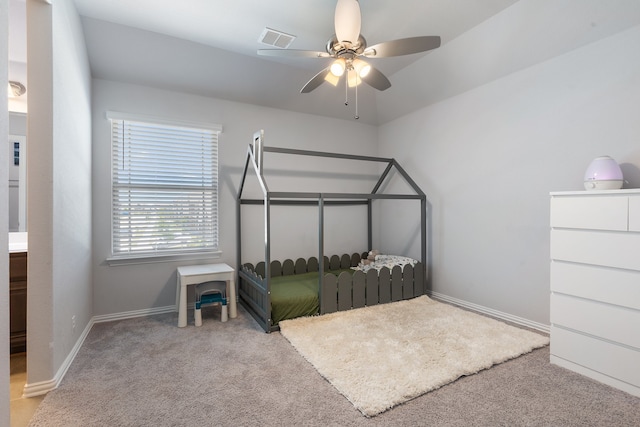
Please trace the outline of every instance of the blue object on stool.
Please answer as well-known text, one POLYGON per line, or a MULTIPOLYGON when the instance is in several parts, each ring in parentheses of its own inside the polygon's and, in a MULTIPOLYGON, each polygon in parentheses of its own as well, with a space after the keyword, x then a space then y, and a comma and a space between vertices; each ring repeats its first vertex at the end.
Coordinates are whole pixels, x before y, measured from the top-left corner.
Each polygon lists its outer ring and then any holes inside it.
POLYGON ((195 286, 195 310, 194 314, 195 320, 195 326, 202 326, 201 305, 222 304, 221 322, 227 322, 228 318, 226 292, 226 281, 212 281, 201 283, 195 286))

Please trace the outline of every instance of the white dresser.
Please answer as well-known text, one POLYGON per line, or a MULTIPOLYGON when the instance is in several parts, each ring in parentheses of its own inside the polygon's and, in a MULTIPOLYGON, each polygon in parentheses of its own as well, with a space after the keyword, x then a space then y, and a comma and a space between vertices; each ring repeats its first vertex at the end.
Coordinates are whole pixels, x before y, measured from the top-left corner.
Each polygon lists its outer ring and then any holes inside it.
POLYGON ((550 209, 551 298, 550 302, 551 340, 551 362, 640 397, 640 190, 626 190, 563 192, 551 192, 550 209))

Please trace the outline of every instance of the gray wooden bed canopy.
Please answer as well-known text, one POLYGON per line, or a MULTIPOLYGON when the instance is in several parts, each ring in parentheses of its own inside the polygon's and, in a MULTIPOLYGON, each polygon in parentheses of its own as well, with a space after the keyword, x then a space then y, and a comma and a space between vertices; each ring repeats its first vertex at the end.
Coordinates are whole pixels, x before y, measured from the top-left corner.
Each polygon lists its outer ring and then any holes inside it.
MULTIPOLYGON (((237 262, 239 278, 237 283, 253 279, 257 284, 257 292, 261 295, 259 304, 240 289, 239 295, 243 304, 267 332, 273 330, 269 313, 271 291, 268 280, 272 276, 273 262, 271 258, 271 206, 276 205, 299 206, 318 206, 318 272, 326 271, 328 259, 324 254, 324 209, 330 206, 367 205, 367 228, 368 250, 373 248, 372 218, 373 214, 373 200, 420 200, 421 260, 416 266, 420 271, 415 273, 422 283, 416 287, 416 293, 426 293, 428 278, 427 247, 428 225, 427 211, 428 202, 425 194, 395 159, 367 156, 293 149, 264 146, 264 130, 254 133, 253 142, 249 145, 237 197, 237 262), (351 160, 357 162, 376 162, 387 165, 372 190, 367 193, 303 192, 271 191, 263 174, 263 158, 265 152, 296 156, 308 156, 351 160), (264 209, 265 242, 264 247, 264 267, 263 276, 256 281, 256 273, 248 274, 242 259, 242 205, 261 205, 264 209), (394 168, 413 191, 413 194, 384 194, 381 190, 383 184, 394 168), (261 199, 243 197, 243 191, 249 168, 253 169, 262 193, 261 199)), ((323 274, 318 274, 320 298, 322 300, 323 274)), ((411 294, 403 298, 418 296, 411 294)), ((324 314, 321 303, 320 314, 324 314)), ((278 270, 277 275, 284 273, 278 270)))

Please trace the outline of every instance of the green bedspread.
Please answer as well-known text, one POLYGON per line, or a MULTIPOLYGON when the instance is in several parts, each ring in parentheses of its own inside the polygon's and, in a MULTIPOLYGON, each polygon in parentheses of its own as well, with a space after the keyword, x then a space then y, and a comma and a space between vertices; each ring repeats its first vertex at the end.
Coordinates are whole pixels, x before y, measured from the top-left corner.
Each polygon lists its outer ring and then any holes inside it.
MULTIPOLYGON (((271 278, 271 316, 274 325, 277 325, 279 321, 298 317, 316 315, 319 311, 318 285, 319 277, 318 272, 313 272, 309 273, 299 274, 275 277, 271 278)), ((328 271, 337 276, 342 272, 346 271, 353 275, 354 270, 348 269, 328 271)))

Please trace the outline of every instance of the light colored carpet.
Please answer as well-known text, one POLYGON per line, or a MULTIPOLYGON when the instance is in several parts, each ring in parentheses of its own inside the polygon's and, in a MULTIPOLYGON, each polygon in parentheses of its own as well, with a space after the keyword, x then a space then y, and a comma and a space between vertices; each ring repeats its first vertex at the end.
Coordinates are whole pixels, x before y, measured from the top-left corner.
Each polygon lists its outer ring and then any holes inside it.
POLYGON ((219 307, 203 308, 203 326, 196 329, 190 309, 188 328, 177 328, 177 312, 95 324, 58 389, 47 394, 34 415, 29 427, 169 427, 184 426, 281 427, 285 426, 356 427, 419 426, 444 427, 499 426, 520 427, 543 426, 574 427, 637 427, 640 416, 640 398, 636 397, 549 363, 549 347, 544 347, 522 356, 456 381, 371 418, 365 417, 308 363, 280 333, 266 334, 240 304, 237 318, 221 323, 219 307))
POLYGON ((305 359, 362 413, 370 418, 391 408, 451 382, 462 376, 470 375, 548 344, 548 337, 522 329, 421 296, 415 299, 325 315, 294 319, 280 322, 281 332, 305 359))

